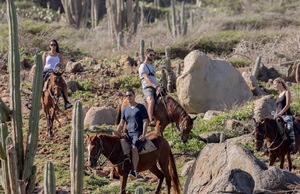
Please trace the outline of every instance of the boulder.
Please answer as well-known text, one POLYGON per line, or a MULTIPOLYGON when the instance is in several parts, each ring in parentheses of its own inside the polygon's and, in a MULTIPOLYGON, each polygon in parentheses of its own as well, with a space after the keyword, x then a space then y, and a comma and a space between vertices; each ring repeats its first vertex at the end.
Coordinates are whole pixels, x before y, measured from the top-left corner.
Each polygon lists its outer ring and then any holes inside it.
POLYGON ((106 124, 107 125, 113 125, 115 124, 115 120, 117 113, 116 109, 109 107, 91 107, 87 112, 84 121, 84 126, 86 127, 90 127, 90 126, 106 124))
POLYGON ((185 58, 183 74, 179 77, 177 79, 176 85, 178 98, 184 109, 189 113, 202 113, 208 110, 224 110, 243 103, 252 99, 253 95, 242 76, 241 75, 238 70, 228 63, 224 61, 211 59, 203 53, 197 50, 190 52, 185 58))
POLYGON ((288 171, 282 170, 277 167, 269 167, 254 156, 251 152, 240 146, 226 142, 225 143, 209 144, 200 152, 186 180, 184 188, 184 193, 188 194, 225 193, 256 193, 256 191, 268 191, 289 190, 300 184, 300 178, 296 175, 288 171))
POLYGON ((272 117, 271 112, 276 110, 276 102, 273 96, 272 95, 268 95, 261 98, 260 98, 254 102, 254 113, 253 118, 257 121, 261 120, 263 118, 268 117, 272 117))

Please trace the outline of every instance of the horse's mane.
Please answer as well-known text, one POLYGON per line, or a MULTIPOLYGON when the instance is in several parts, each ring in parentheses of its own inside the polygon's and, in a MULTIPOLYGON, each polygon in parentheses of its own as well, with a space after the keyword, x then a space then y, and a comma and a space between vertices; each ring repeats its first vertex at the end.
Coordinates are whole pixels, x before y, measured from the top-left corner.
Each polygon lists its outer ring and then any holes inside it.
POLYGON ((174 99, 170 96, 168 95, 166 95, 163 97, 168 107, 169 106, 172 110, 174 111, 172 111, 174 115, 175 115, 184 116, 182 117, 188 116, 188 115, 182 106, 174 99))
POLYGON ((104 139, 112 145, 117 144, 115 143, 119 142, 119 138, 115 136, 108 134, 96 134, 96 136, 100 138, 101 136, 101 139, 104 139))

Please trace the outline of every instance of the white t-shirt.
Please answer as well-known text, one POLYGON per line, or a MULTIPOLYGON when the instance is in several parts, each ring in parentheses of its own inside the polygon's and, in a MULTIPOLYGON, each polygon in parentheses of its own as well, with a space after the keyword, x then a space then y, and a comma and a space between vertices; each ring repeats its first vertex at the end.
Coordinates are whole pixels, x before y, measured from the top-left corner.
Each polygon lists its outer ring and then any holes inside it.
POLYGON ((145 73, 148 75, 152 83, 153 83, 158 86, 159 84, 157 83, 155 75, 156 75, 155 69, 153 65, 151 64, 142 63, 139 68, 139 77, 141 78, 142 88, 145 89, 145 88, 151 86, 143 79, 142 74, 145 73))
POLYGON ((59 62, 60 62, 60 60, 59 55, 54 56, 48 55, 46 58, 46 60, 44 70, 51 70, 49 69, 53 70, 55 68, 55 64, 59 62))

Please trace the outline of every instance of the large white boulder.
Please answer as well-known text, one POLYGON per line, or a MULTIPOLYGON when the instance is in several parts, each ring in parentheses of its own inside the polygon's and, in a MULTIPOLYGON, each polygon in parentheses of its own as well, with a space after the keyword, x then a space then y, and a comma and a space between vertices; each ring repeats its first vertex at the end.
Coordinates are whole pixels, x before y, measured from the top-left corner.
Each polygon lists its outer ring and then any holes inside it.
POLYGON ((253 95, 250 89, 241 75, 238 70, 228 63, 220 60, 213 60, 203 53, 197 50, 190 52, 185 58, 183 74, 177 78, 176 88, 177 88, 178 99, 188 113, 202 113, 208 110, 220 110, 229 109, 235 106, 252 99, 253 95))

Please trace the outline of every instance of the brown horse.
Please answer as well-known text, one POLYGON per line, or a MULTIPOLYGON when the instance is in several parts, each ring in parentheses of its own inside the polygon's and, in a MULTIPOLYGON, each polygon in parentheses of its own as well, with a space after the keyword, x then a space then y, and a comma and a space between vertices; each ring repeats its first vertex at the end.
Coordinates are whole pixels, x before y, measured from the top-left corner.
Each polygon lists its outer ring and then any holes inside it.
MULTIPOLYGON (((176 169, 175 161, 169 145, 167 141, 162 137, 155 134, 148 134, 146 138, 152 141, 157 148, 155 151, 140 155, 139 160, 137 172, 141 172, 147 170, 149 170, 158 177, 158 184, 156 188, 155 193, 159 193, 163 182, 164 178, 166 178, 167 189, 169 194, 170 194, 172 185, 174 191, 172 193, 180 193, 181 188, 176 169), (159 164, 160 168, 158 168, 157 163, 159 164)), ((91 167, 95 167, 97 164, 97 160, 102 153, 116 168, 117 172, 120 176, 120 185, 121 183, 120 193, 125 194, 126 185, 129 172, 132 168, 132 164, 129 158, 131 156, 126 156, 123 154, 119 138, 111 135, 103 134, 96 134, 98 135, 88 136, 87 143, 89 161, 91 167)))
MULTIPOLYGON (((286 155, 288 162, 288 168, 290 172, 292 169, 292 163, 290 153, 289 151, 290 143, 289 139, 285 139, 280 133, 279 129, 277 127, 277 122, 273 119, 269 118, 265 118, 258 122, 254 121, 256 126, 255 127, 254 131, 255 145, 257 151, 258 151, 262 148, 265 139, 265 141, 269 155, 269 165, 272 166, 277 158, 281 159, 280 160, 280 168, 284 169, 283 168, 284 164, 284 158, 286 155)), ((298 130, 298 124, 294 122, 294 129, 295 133, 296 143, 300 141, 299 137, 300 138, 298 130)), ((298 145, 296 150, 300 151, 300 147, 298 145)))
POLYGON ((42 108, 43 109, 46 116, 47 122, 47 131, 50 136, 53 137, 53 125, 54 119, 58 121, 60 126, 60 123, 56 116, 57 112, 58 111, 62 112, 58 106, 59 100, 59 98, 62 94, 63 89, 62 88, 62 78, 61 74, 56 74, 52 72, 50 75, 49 80, 44 84, 47 84, 46 89, 42 94, 41 98, 42 108))
MULTIPOLYGON (((167 95, 160 95, 160 97, 156 100, 154 108, 154 113, 153 115, 155 119, 156 124, 155 126, 158 135, 163 136, 163 132, 166 126, 171 123, 175 123, 177 128, 181 133, 181 140, 186 143, 189 138, 189 134, 193 127, 193 122, 196 118, 196 117, 192 119, 178 102, 175 101, 171 96, 167 95)), ((119 124, 121 117, 121 110, 129 104, 129 103, 126 98, 122 103, 120 107, 118 108, 118 112, 116 122, 116 124, 119 124)))

